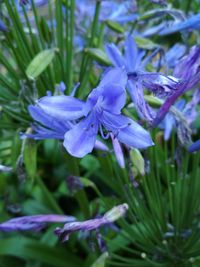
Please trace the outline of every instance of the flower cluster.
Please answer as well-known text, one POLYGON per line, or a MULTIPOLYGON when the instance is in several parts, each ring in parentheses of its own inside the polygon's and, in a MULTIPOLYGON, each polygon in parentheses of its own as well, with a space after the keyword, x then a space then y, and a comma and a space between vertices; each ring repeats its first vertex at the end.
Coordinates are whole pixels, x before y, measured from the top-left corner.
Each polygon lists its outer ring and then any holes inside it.
POLYGON ((36 105, 29 105, 29 112, 34 119, 42 125, 32 126, 36 134, 28 136, 36 139, 51 138, 64 139, 63 145, 70 154, 76 157, 82 157, 91 152, 93 149, 97 140, 98 131, 103 139, 106 139, 111 136, 127 146, 142 149, 154 144, 148 132, 136 122, 120 113, 125 104, 126 100, 126 93, 125 89, 127 84, 127 76, 126 71, 122 68, 113 68, 104 73, 103 77, 96 89, 93 89, 85 102, 71 96, 62 95, 58 96, 46 96, 38 100, 36 105))

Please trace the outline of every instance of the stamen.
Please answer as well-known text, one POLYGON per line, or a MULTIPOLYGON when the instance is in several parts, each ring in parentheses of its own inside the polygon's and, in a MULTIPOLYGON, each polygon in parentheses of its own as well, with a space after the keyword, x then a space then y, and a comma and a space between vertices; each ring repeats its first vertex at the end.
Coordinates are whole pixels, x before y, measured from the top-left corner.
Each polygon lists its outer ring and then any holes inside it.
POLYGON ((110 136, 110 132, 107 132, 106 136, 103 131, 103 130, 101 123, 99 129, 100 127, 100 133, 102 138, 104 139, 108 139, 110 136))

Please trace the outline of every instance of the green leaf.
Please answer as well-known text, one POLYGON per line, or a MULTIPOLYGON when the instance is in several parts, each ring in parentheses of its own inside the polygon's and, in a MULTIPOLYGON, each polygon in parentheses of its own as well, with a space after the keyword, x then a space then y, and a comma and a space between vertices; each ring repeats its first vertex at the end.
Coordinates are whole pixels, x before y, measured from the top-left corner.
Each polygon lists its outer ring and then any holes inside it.
POLYGON ((9 238, 5 238, 0 240, 0 255, 8 255, 17 257, 25 260, 30 259, 49 264, 52 266, 60 267, 64 267, 68 266, 73 267, 81 266, 81 264, 80 260, 76 257, 70 252, 70 254, 66 249, 60 248, 53 248, 45 244, 41 244, 40 241, 36 241, 32 240, 29 238, 25 238, 21 236, 15 236, 17 237, 9 238))
POLYGON ((154 49, 159 47, 159 45, 146 38, 141 38, 143 37, 136 36, 135 39, 135 41, 139 48, 150 50, 154 49))
POLYGON ((109 255, 108 252, 104 252, 91 266, 92 267, 105 267, 106 259, 107 259, 109 255))
POLYGON ((81 158, 80 165, 83 167, 87 170, 87 174, 86 172, 85 176, 88 177, 96 171, 100 166, 99 162, 95 157, 91 155, 89 155, 85 156, 82 160, 81 158))
POLYGON ((57 50, 57 48, 52 48, 54 49, 50 49, 44 50, 37 54, 30 63, 27 68, 26 71, 27 76, 31 78, 37 78, 48 66, 52 61, 55 55, 55 53, 57 50))
POLYGON ((30 178, 33 179, 35 178, 35 176, 37 169, 37 147, 35 141, 31 139, 26 139, 25 142, 24 151, 23 155, 25 167, 27 173, 30 178))
POLYGON ((106 54, 105 53, 105 52, 98 48, 87 48, 86 47, 85 52, 88 54, 94 59, 100 63, 105 65, 109 65, 107 66, 111 65, 111 63, 108 59, 106 54))
POLYGON ((124 32, 124 28, 118 23, 113 21, 107 20, 106 23, 109 28, 118 33, 123 33, 124 32))

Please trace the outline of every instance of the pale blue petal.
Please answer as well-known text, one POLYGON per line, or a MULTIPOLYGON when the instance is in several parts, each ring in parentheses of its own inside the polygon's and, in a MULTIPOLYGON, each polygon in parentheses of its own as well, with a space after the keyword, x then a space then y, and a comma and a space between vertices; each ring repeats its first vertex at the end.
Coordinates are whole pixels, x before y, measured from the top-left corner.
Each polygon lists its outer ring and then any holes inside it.
POLYGON ((101 121, 104 126, 108 131, 112 131, 119 141, 131 147, 142 149, 154 145, 154 144, 149 133, 137 123, 125 116, 112 114, 108 112, 104 111, 102 115, 101 121))
POLYGON ((120 68, 114 68, 107 72, 100 83, 98 87, 92 91, 88 97, 85 107, 85 114, 87 114, 88 113, 86 109, 91 110, 94 106, 97 113, 101 113, 102 109, 108 110, 111 112, 118 114, 124 106, 125 105, 126 95, 125 87, 127 82, 127 76, 125 70, 124 70, 120 68))
POLYGON ((174 23, 172 26, 162 30, 159 34, 160 35, 166 35, 181 31, 188 30, 196 29, 200 29, 200 14, 197 14, 182 22, 178 23, 174 23))
POLYGON ((106 50, 107 55, 109 59, 115 67, 123 67, 125 66, 125 62, 123 57, 120 51, 117 47, 116 45, 112 44, 107 44, 105 48, 106 50))
POLYGON ((182 44, 178 43, 176 44, 169 50, 167 52, 165 55, 165 57, 167 64, 169 68, 174 68, 177 64, 179 61, 179 60, 184 54, 186 50, 186 46, 182 44))
POLYGON ((125 69, 121 68, 112 68, 104 74, 102 80, 100 82, 99 86, 97 88, 98 90, 109 84, 118 84, 116 85, 123 87, 124 89, 127 83, 127 75, 125 69))
POLYGON ((46 96, 40 99, 39 99, 37 103, 40 108, 44 110, 45 113, 57 119, 70 120, 78 119, 84 115, 84 109, 85 103, 75 98, 74 97, 61 95, 62 96, 46 96))
POLYGON ((102 98, 103 96, 102 105, 103 109, 107 110, 113 113, 119 114, 124 106, 126 101, 126 93, 124 87, 121 87, 116 84, 107 84, 109 85, 105 86, 103 91, 102 92, 102 98))
POLYGON ((169 140, 172 130, 175 125, 176 121, 173 115, 169 113, 170 114, 167 114, 163 121, 164 129, 164 139, 165 141, 169 140))
POLYGON ((73 156, 81 158, 92 151, 94 147, 96 141, 96 137, 98 130, 98 123, 93 113, 92 112, 89 116, 82 120, 64 135, 64 142, 63 144, 67 151, 73 156))
POLYGON ((139 81, 129 81, 128 84, 128 91, 133 102, 140 118, 144 119, 148 122, 150 123, 152 122, 155 115, 153 110, 144 99, 144 93, 142 83, 139 81))
POLYGON ((126 65, 127 71, 134 71, 136 67, 138 55, 138 49, 136 44, 134 40, 131 36, 128 36, 125 42, 125 55, 126 65))
POLYGON ((53 129, 64 133, 71 128, 71 123, 67 121, 61 120, 59 120, 55 118, 53 118, 44 112, 41 108, 37 106, 29 105, 28 109, 30 114, 34 120, 38 122, 51 129, 53 129))
POLYGON ((107 145, 97 139, 95 143, 95 147, 94 145, 95 149, 96 149, 104 151, 109 151, 109 149, 107 145))

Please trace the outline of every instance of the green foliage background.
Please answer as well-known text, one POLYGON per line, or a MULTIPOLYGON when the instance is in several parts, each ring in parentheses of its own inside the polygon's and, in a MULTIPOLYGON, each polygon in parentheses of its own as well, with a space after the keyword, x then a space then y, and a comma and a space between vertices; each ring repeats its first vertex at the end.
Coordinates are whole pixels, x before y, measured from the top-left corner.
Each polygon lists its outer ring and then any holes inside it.
MULTIPOLYGON (((115 231, 111 228, 100 229, 107 246, 108 255, 98 249, 95 233, 86 239, 80 234, 73 234, 68 242, 61 244, 53 233, 55 226, 50 226, 41 233, 0 233, 0 266, 13 267, 51 267, 105 266, 166 267, 200 267, 200 231, 199 227, 200 203, 200 182, 199 153, 191 155, 177 146, 175 132, 169 143, 164 143, 158 129, 153 132, 155 147, 149 149, 143 154, 146 164, 149 162, 149 172, 142 176, 134 163, 135 159, 127 157, 126 169, 121 169, 112 153, 95 152, 80 160, 72 157, 63 149, 61 143, 54 140, 36 141, 28 139, 20 140, 19 133, 25 131, 30 127, 31 120, 26 107, 37 98, 45 95, 47 90, 54 92, 55 85, 63 81, 67 84, 67 92, 70 93, 75 83, 80 82, 76 96, 84 99, 93 87, 97 84, 100 71, 94 64, 94 60, 105 65, 110 65, 103 49, 104 42, 123 37, 126 28, 110 21, 98 22, 101 2, 97 1, 94 17, 91 26, 86 32, 86 45, 83 51, 76 50, 74 46, 75 22, 75 8, 76 4, 74 0, 50 1, 45 10, 37 9, 31 0, 32 13, 28 13, 24 10, 25 23, 22 23, 14 2, 6 0, 1 3, 2 12, 6 12, 10 19, 9 31, 0 35, 0 110, 1 114, 0 129, 0 163, 14 168, 11 173, 0 173, 0 204, 1 222, 15 216, 41 214, 66 214, 76 216, 80 221, 94 217, 98 213, 103 213, 117 204, 128 203, 129 209, 127 216, 116 223, 119 231, 115 231), (71 193, 67 184, 67 177, 72 175, 80 177, 84 187, 71 193), (133 182, 130 178, 133 171, 136 176, 138 187, 133 187, 133 182), (51 28, 46 19, 55 20, 57 27, 51 28), (33 28, 30 19, 33 15, 35 23, 33 28), (65 13, 62 12, 62 4, 66 9, 65 13)), ((138 46, 151 50, 159 44, 169 46, 181 39, 178 33, 172 38, 155 37, 151 40, 137 39, 138 46)), ((198 1, 170 1, 173 7, 186 11, 200 11, 198 1)), ((138 4, 141 14, 154 7, 148 0, 138 4)), ((198 42, 199 35, 190 33, 189 43, 193 44, 198 42)), ((133 117, 136 115, 127 108, 123 111, 133 117)), ((198 132, 199 123, 197 120, 196 124, 198 132)))

